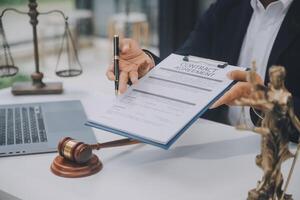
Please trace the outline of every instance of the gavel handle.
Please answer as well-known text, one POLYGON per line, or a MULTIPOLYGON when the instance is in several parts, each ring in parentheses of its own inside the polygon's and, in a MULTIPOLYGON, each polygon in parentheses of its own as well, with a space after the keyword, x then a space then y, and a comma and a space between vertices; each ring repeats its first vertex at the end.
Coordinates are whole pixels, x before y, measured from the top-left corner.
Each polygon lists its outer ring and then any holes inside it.
POLYGON ((141 143, 139 141, 132 139, 120 139, 122 140, 117 140, 104 143, 101 143, 90 145, 92 149, 94 149, 98 150, 104 148, 116 147, 130 145, 141 143))

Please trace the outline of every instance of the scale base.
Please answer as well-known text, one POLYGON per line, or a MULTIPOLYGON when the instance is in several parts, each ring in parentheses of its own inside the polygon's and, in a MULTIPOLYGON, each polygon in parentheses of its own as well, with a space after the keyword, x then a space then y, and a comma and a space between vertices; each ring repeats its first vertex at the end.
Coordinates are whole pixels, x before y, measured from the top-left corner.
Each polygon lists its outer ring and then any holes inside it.
POLYGON ((61 156, 57 156, 54 160, 51 166, 51 170, 55 175, 67 178, 76 178, 88 176, 95 174, 100 171, 103 167, 102 163, 101 162, 95 154, 93 154, 92 158, 86 163, 82 164, 78 164, 65 159, 61 156))
POLYGON ((14 83, 12 87, 12 94, 17 95, 29 95, 48 94, 61 94, 63 91, 63 87, 61 82, 57 82, 45 83, 45 85, 43 87, 37 86, 33 84, 30 82, 17 82, 19 83, 14 83))

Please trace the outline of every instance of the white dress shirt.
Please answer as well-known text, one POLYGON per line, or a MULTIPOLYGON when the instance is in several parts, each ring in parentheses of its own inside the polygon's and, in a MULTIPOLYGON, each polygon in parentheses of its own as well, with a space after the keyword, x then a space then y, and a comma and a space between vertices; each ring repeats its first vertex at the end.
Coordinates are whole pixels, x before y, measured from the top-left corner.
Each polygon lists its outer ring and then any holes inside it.
MULTIPOLYGON (((265 9, 260 0, 251 0, 251 5, 253 9, 253 13, 242 46, 238 62, 238 66, 245 67, 251 67, 252 61, 256 61, 257 69, 257 73, 264 79, 266 74, 267 66, 270 54, 274 43, 283 21, 293 0, 279 0, 271 3, 265 9)), ((232 125, 236 125, 241 117, 241 108, 239 107, 231 106, 229 110, 229 120, 232 125)), ((246 108, 245 112, 246 116, 245 115, 248 126, 253 126, 252 122, 250 117, 249 108, 246 108)))

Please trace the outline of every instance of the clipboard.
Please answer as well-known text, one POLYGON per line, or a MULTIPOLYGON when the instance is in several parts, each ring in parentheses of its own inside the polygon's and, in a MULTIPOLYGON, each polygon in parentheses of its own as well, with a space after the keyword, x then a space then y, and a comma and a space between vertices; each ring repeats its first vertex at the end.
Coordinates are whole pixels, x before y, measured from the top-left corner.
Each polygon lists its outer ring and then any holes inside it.
MULTIPOLYGON (((192 124, 201 116, 227 91, 237 82, 227 80, 223 83, 217 83, 220 85, 224 85, 220 91, 205 103, 205 105, 188 116, 187 120, 181 123, 180 128, 171 134, 170 138, 161 142, 155 139, 149 138, 147 137, 152 134, 149 132, 146 136, 138 132, 129 131, 129 127, 126 131, 126 125, 118 126, 117 121, 113 126, 109 125, 104 121, 92 119, 88 120, 86 124, 88 126, 103 130, 122 136, 137 140, 147 144, 153 145, 165 149, 169 149, 192 124)), ((186 58, 188 57, 172 54, 163 61, 156 67, 145 77, 141 80, 141 84, 140 88, 143 88, 143 85, 144 84, 149 82, 149 77, 154 76, 161 74, 168 74, 165 70, 166 67, 170 67, 168 73, 172 73, 172 70, 180 69, 175 67, 176 63, 189 62, 195 62, 195 56, 192 61, 190 56, 188 61, 186 58), (174 65, 173 69, 171 65, 174 65)), ((235 67, 237 66, 231 66, 226 63, 221 62, 217 61, 213 61, 215 65, 214 68, 218 68, 219 73, 223 70, 239 69, 246 70, 245 68, 235 67)), ((128 92, 129 94, 135 90, 137 86, 133 86, 128 92)), ((165 85, 172 85, 174 81, 170 81, 165 85)), ((182 72, 182 76, 186 76, 187 72, 182 72)), ((151 85, 144 88, 148 88, 151 92, 151 85)), ((196 75, 191 73, 190 75, 191 77, 196 75)), ((141 132, 143 129, 141 126, 140 128, 141 132)), ((200 61, 203 58, 199 58, 200 61)), ((208 60, 212 63, 212 60, 208 60)), ((183 87, 182 85, 177 87, 183 87)), ((129 123, 128 126, 132 126, 129 123)), ((192 66, 195 67, 194 63, 192 66)), ((199 75, 200 79, 202 76, 199 75)), ((207 62, 207 59, 204 60, 207 62)))

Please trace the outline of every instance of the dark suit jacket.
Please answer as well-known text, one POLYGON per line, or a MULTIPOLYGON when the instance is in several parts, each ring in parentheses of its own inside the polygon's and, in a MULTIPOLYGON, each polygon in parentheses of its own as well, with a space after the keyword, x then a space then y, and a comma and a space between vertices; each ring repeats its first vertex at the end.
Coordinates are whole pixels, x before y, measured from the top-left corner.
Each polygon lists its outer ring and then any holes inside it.
MULTIPOLYGON (((204 15, 200 17, 195 27, 184 44, 176 53, 184 55, 193 55, 227 62, 233 65, 237 65, 238 60, 241 48, 253 11, 249 0, 219 0, 212 5, 204 15)), ((285 66, 287 72, 286 83, 286 87, 293 95, 296 114, 300 116, 300 0, 294 0, 282 24, 272 49, 268 64, 268 68, 273 65, 281 65, 285 66)), ((226 111, 226 106, 206 113, 206 117, 218 121, 223 121, 215 117, 221 116, 220 113, 226 111)), ((293 140, 297 140, 296 131, 295 131, 293 140)), ((267 73, 266 77, 266 82, 270 81, 267 73)), ((158 57, 155 61, 159 62, 158 57)))

